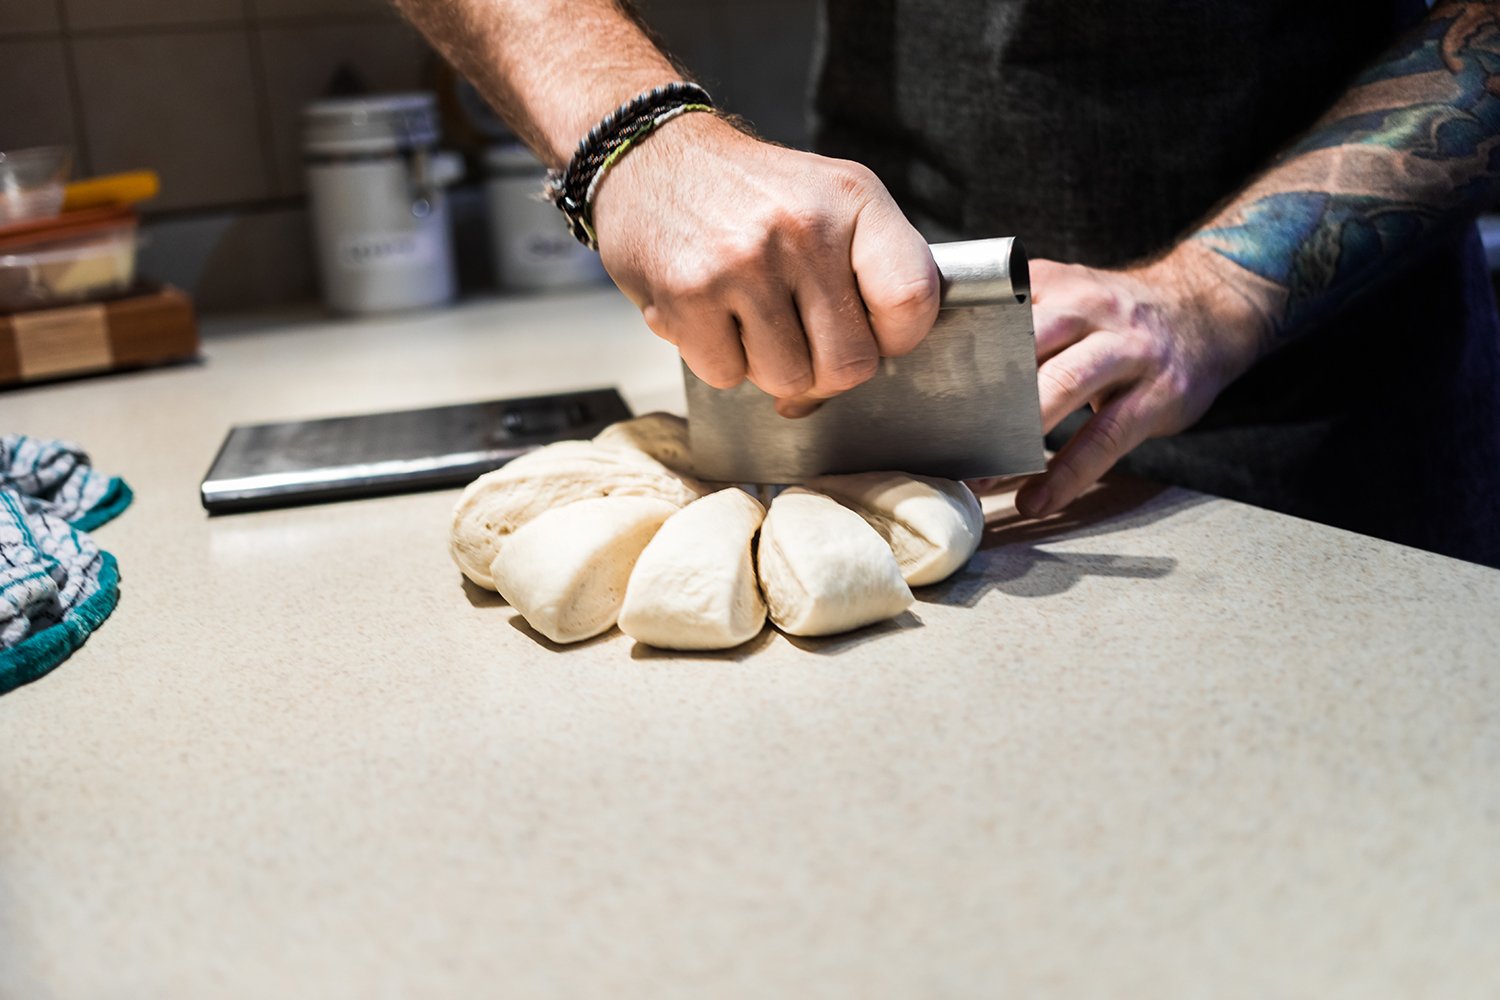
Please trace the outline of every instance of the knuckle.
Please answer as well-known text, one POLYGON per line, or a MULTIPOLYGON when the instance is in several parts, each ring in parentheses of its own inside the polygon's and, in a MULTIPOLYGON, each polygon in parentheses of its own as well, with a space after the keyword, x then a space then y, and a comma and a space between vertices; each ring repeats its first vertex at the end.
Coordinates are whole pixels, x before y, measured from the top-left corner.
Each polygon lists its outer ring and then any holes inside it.
POLYGON ((831 392, 843 392, 862 384, 874 375, 878 366, 878 359, 874 357, 860 357, 840 361, 820 368, 817 374, 816 387, 820 390, 831 392))
POLYGON ((1081 325, 1081 319, 1076 313, 1057 311, 1052 308, 1038 305, 1034 309, 1034 321, 1037 340, 1052 340, 1067 336, 1081 325))
POLYGON ((714 388, 721 389, 735 388, 745 380, 745 371, 743 366, 725 362, 701 362, 692 367, 695 374, 702 381, 714 388))
POLYGON ((877 288, 874 295, 879 309, 886 313, 908 318, 922 316, 933 307, 939 292, 938 280, 931 267, 921 271, 901 275, 877 288))
POLYGON ((1084 477, 1077 458, 1074 454, 1065 452, 1058 455, 1048 467, 1047 479, 1054 484, 1053 494, 1071 495, 1076 485, 1084 477))
POLYGON ((1192 395, 1196 387, 1196 382, 1184 367, 1174 364, 1168 364, 1165 368, 1161 381, 1169 397, 1175 400, 1180 400, 1192 395))
POLYGON ((1122 303, 1119 294, 1113 289, 1097 282, 1089 282, 1079 293, 1077 299, 1079 311, 1085 315, 1104 317, 1114 317, 1120 314, 1122 303))
POLYGON ((1046 285, 1046 290, 1051 297, 1076 296, 1085 286, 1085 269, 1082 265, 1058 262, 1051 262, 1038 271, 1032 261, 1032 273, 1034 281, 1046 285))
POLYGON ((1044 391, 1050 389, 1052 395, 1064 398, 1071 398, 1076 396, 1082 391, 1082 383, 1076 374, 1070 370, 1057 365, 1047 365, 1038 370, 1038 381, 1045 383, 1043 387, 1044 391))
POLYGON ((766 374, 751 372, 750 380, 769 395, 779 398, 798 396, 811 388, 813 383, 811 372, 766 374))
POLYGON ((771 364, 765 364, 762 358, 759 364, 753 355, 749 360, 747 376, 751 382, 772 396, 782 398, 798 395, 812 388, 814 380, 810 364, 804 360, 800 362, 784 360, 771 364))
POLYGON ((1146 372, 1171 382, 1177 380, 1180 370, 1172 345, 1158 338, 1150 337, 1133 338, 1133 349, 1144 364, 1146 372))
POLYGON ((679 340, 676 328, 669 322, 665 313, 656 303, 649 303, 641 309, 643 319, 654 334, 663 340, 676 346, 679 340))
POLYGON ((874 172, 862 164, 852 161, 840 160, 835 162, 830 172, 830 178, 836 190, 845 195, 863 196, 872 190, 883 187, 874 172))
POLYGON ((760 253, 763 258, 777 249, 804 250, 833 243, 836 224, 821 207, 806 205, 779 205, 762 222, 760 227, 764 233, 760 253))
POLYGON ((1089 443, 1100 455, 1108 458, 1111 463, 1126 452, 1129 446, 1129 431, 1123 420, 1111 413, 1099 412, 1090 422, 1090 434, 1089 443))

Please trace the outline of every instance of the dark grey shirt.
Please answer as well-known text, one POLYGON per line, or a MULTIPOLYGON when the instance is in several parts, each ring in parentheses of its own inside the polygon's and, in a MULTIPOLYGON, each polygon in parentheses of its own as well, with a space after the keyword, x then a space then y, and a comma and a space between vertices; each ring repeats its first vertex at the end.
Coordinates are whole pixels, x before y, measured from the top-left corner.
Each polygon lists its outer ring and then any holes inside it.
MULTIPOLYGON (((1163 250, 1242 185, 1331 105, 1356 75, 1426 10, 1421 0, 1197 0, 828 0, 815 110, 819 150, 865 163, 877 172, 918 225, 932 237, 1018 235, 1037 257, 1115 267, 1163 250)), ((1481 249, 1470 227, 1433 250, 1400 277, 1270 357, 1227 390, 1199 424, 1175 438, 1147 442, 1125 464, 1147 476, 1477 561, 1500 566, 1500 329, 1481 249)))

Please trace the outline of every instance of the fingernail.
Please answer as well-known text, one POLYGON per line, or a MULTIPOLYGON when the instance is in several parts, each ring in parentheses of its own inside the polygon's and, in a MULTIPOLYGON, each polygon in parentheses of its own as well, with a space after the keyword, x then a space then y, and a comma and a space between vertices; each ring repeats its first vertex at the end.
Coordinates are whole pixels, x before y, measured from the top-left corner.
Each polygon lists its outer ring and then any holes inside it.
POLYGON ((1022 491, 1017 497, 1016 504, 1021 513, 1028 517, 1037 518, 1045 515, 1050 501, 1050 494, 1046 486, 1038 486, 1031 489, 1022 491))
POLYGON ((785 401, 778 406, 778 410, 783 417, 794 419, 802 418, 811 414, 818 408, 818 404, 809 402, 795 402, 785 401))

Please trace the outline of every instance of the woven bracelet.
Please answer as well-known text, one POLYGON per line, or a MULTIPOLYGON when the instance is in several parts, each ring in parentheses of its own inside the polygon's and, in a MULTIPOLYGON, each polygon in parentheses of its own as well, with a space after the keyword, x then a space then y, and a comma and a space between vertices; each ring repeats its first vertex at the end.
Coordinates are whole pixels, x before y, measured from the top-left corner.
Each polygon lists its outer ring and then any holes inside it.
POLYGON ((547 197, 564 213, 570 231, 583 245, 598 250, 592 223, 592 205, 602 177, 630 149, 642 139, 673 118, 691 111, 714 111, 712 99, 703 88, 691 83, 677 82, 657 87, 642 93, 613 111, 592 128, 579 144, 565 169, 550 171, 546 188, 547 197))

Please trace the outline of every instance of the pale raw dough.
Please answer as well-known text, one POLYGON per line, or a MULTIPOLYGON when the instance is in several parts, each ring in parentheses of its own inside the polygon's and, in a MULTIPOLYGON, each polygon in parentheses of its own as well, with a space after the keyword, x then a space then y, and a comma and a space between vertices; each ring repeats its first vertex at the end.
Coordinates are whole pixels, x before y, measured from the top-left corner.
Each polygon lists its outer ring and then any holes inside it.
POLYGON ((598 456, 599 450, 592 442, 585 440, 563 440, 534 449, 510 460, 505 466, 495 472, 504 472, 510 475, 563 461, 578 459, 587 460, 598 456))
POLYGON ((758 549, 759 579, 772 622, 788 634, 808 636, 835 634, 894 617, 908 608, 914 599, 889 545, 862 517, 825 495, 795 487, 784 491, 774 500, 762 524, 758 549))
POLYGON ((602 633, 615 624, 636 559, 658 529, 679 508, 673 503, 652 497, 611 495, 572 502, 544 512, 516 530, 498 553, 489 571, 497 590, 537 631, 557 643, 576 642, 602 633))
POLYGON ((634 449, 646 454, 674 471, 691 475, 693 470, 687 423, 684 418, 665 412, 654 412, 608 426, 593 439, 594 444, 605 447, 634 449))
POLYGON ((815 477, 806 483, 807 488, 830 495, 861 515, 889 542, 909 587, 936 584, 959 570, 976 551, 983 533, 984 517, 980 504, 970 489, 962 482, 890 472, 815 477))
POLYGON ((674 472, 641 451, 600 447, 584 441, 564 441, 541 448, 475 480, 465 489, 454 509, 450 537, 450 554, 465 576, 481 587, 495 589, 489 568, 509 535, 534 518, 551 509, 575 501, 604 496, 643 496, 663 500, 679 508, 709 491, 702 484, 674 472))
POLYGON ((667 649, 691 650, 724 649, 739 645, 760 633, 767 611, 759 591, 752 552, 752 541, 766 513, 761 504, 742 490, 730 488, 706 496, 677 511, 656 534, 635 565, 619 617, 620 631, 640 642, 667 649))

